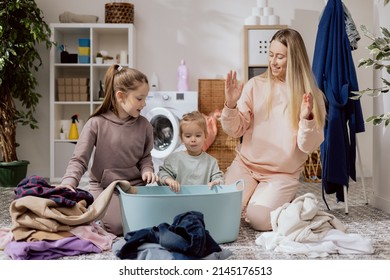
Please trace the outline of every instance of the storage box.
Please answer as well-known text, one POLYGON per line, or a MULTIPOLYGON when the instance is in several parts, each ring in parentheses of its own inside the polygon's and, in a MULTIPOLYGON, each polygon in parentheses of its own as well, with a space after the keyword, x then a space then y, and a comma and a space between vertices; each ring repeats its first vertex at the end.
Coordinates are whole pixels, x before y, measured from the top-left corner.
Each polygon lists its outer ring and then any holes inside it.
POLYGON ((72 85, 74 86, 78 86, 79 84, 79 78, 72 78, 72 85))
POLYGON ((66 101, 66 94, 64 93, 58 93, 58 101, 66 101))
POLYGON ((82 94, 87 93, 89 92, 89 87, 87 86, 81 86, 80 84, 79 89, 79 93, 84 93, 82 94))
POLYGON ((58 78, 57 81, 57 85, 60 86, 64 86, 65 84, 65 79, 63 78, 58 78))
POLYGON ((73 93, 69 92, 71 93, 67 93, 65 94, 66 98, 66 101, 73 101, 73 93))
POLYGON ((231 185, 215 186, 210 190, 207 185, 185 186, 181 186, 181 193, 176 193, 170 190, 168 186, 152 186, 134 187, 138 192, 135 194, 126 193, 118 186, 123 228, 125 234, 129 232, 158 225, 162 223, 172 224, 174 217, 180 214, 190 211, 197 211, 203 214, 206 229, 217 243, 223 243, 232 242, 237 239, 239 232, 241 217, 242 192, 244 187, 244 181, 240 180, 231 185))
POLYGON ((78 47, 79 55, 82 56, 90 56, 90 47, 78 47))
POLYGON ((65 93, 66 92, 65 87, 64 85, 58 85, 57 89, 58 93, 65 93))
POLYGON ((80 101, 80 93, 73 92, 72 95, 72 101, 80 101))
POLYGON ((88 86, 89 84, 89 79, 87 78, 79 78, 79 85, 82 86, 88 86))
POLYGON ((79 41, 79 47, 90 47, 90 39, 88 38, 81 38, 77 41, 79 41))
POLYGON ((72 88, 72 93, 79 93, 80 91, 80 86, 76 85, 73 85, 72 88))
POLYGON ((79 63, 85 64, 86 63, 90 63, 90 56, 80 55, 79 58, 79 63))
POLYGON ((252 30, 248 30, 248 66, 257 65, 268 65, 269 56, 268 50, 272 36, 280 29, 254 29, 252 30))
POLYGON ((73 91, 73 89, 71 85, 66 85, 65 88, 65 93, 72 93, 73 91))
POLYGON ((72 78, 65 78, 65 86, 71 86, 72 84, 72 78))
POLYGON ((80 93, 80 101, 89 101, 89 94, 87 93, 80 93))

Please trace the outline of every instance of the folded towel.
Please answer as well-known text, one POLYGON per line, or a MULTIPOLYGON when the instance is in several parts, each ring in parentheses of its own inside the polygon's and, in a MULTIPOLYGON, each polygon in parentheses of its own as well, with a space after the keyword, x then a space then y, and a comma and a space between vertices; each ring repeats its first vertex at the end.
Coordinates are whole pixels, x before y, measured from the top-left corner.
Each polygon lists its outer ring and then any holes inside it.
POLYGON ((59 19, 61 23, 95 23, 98 21, 98 17, 93 15, 82 15, 76 14, 69 12, 65 12, 59 15, 59 19))

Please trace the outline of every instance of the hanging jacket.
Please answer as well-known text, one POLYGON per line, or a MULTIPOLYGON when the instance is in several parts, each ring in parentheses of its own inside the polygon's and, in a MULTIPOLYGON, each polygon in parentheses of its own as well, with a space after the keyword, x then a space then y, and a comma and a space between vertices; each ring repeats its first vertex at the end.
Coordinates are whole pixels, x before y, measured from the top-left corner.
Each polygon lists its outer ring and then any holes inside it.
POLYGON ((354 63, 351 52, 350 42, 347 35, 345 27, 344 11, 341 0, 329 0, 322 14, 318 27, 318 31, 315 46, 313 61, 313 71, 319 87, 325 94, 328 102, 327 107, 327 118, 324 129, 325 139, 321 146, 322 176, 322 185, 323 189, 327 194, 336 193, 337 201, 344 201, 343 186, 348 186, 349 177, 356 181, 356 170, 355 166, 356 154, 356 133, 365 132, 364 121, 360 101, 349 99, 354 94, 351 92, 359 90, 354 63))

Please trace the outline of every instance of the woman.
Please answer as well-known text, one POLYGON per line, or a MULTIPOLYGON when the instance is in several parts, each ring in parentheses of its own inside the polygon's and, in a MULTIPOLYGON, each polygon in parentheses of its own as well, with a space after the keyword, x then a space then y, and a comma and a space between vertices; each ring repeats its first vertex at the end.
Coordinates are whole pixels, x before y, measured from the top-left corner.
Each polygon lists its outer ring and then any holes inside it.
POLYGON ((324 95, 316 85, 302 37, 297 31, 287 28, 276 32, 270 42, 268 68, 266 72, 249 80, 245 86, 237 82, 236 73, 231 71, 227 74, 225 90, 225 104, 222 113, 222 126, 225 132, 233 137, 242 137, 242 142, 237 148, 237 155, 225 175, 225 184, 230 184, 239 179, 245 179, 245 188, 243 194, 243 211, 250 226, 256 230, 267 231, 272 229, 270 213, 277 208, 294 199, 299 185, 299 177, 309 153, 317 149, 324 139, 323 130, 326 111, 324 103, 324 95))

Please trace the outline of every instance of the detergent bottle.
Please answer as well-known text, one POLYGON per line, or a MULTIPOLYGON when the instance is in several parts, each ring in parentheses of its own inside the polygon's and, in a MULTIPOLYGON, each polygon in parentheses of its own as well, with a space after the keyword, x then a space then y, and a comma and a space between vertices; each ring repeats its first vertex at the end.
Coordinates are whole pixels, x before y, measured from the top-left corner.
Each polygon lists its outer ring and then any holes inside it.
POLYGON ((189 87, 189 72, 186 63, 184 59, 182 59, 179 66, 177 70, 177 90, 180 91, 188 91, 189 87))
POLYGON ((76 114, 71 117, 72 121, 69 133, 69 135, 68 139, 71 140, 77 140, 79 136, 78 131, 77 125, 76 124, 76 120, 78 123, 78 115, 76 114))

